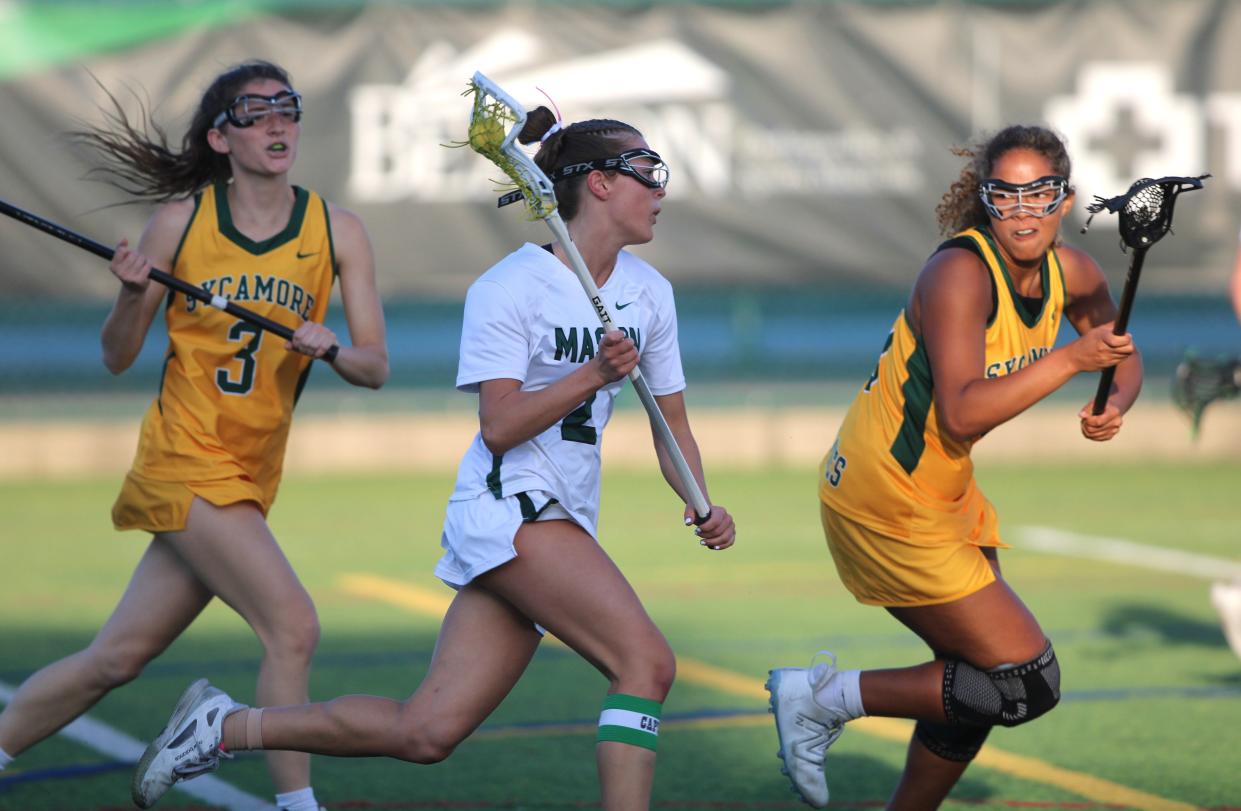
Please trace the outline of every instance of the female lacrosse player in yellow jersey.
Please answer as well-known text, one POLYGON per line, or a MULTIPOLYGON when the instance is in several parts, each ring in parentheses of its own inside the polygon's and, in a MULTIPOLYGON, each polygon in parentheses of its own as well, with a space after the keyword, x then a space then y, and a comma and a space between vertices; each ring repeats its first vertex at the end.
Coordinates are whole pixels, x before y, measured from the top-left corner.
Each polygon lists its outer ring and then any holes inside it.
MULTIPOLYGON (((466 299, 457 387, 479 399, 479 429, 464 456, 446 514, 436 575, 457 591, 441 628, 428 674, 405 702, 373 696, 345 696, 323 704, 245 710, 203 680, 192 684, 164 730, 139 761, 134 777, 135 801, 147 808, 176 780, 213 767, 222 754, 239 749, 288 749, 343 756, 388 756, 428 764, 445 759, 508 695, 533 658, 545 628, 595 666, 607 680, 595 751, 605 810, 638 811, 649 807, 662 705, 676 673, 673 652, 634 591, 598 541, 600 441, 627 373, 639 364, 686 458, 706 493, 700 457, 688 420, 672 290, 665 277, 623 247, 649 242, 664 198, 668 168, 633 127, 613 120, 585 121, 561 128, 544 107, 536 109, 522 130, 521 143, 542 143, 535 159, 555 185, 561 213, 603 295, 616 306, 619 329, 606 333, 561 248, 527 243, 498 262, 472 285, 466 299)), ((696 531, 702 544, 718 550, 732 546, 736 534, 729 512, 716 505, 696 531)), ((673 489, 687 499, 665 450, 656 443, 660 462, 673 489)))
MULTIPOLYGON (((116 609, 89 647, 32 674, 0 716, 0 747, 13 756, 60 729, 114 688, 134 679, 218 595, 255 630, 264 648, 254 700, 258 705, 304 703, 318 627, 314 606, 266 524, 265 517, 276 495, 293 407, 315 363, 338 339, 323 323, 333 284, 338 278, 352 345, 341 347, 331 367, 351 384, 377 389, 388 377, 385 331, 368 235, 357 217, 288 182, 297 152, 302 104, 283 69, 259 60, 234 67, 216 78, 203 96, 179 154, 132 128, 122 114, 119 131, 93 130, 79 135, 105 155, 105 167, 123 188, 164 202, 147 225, 136 252, 122 240, 110 265, 122 288, 102 330, 103 362, 114 373, 124 372, 137 357, 156 312, 162 308, 169 338, 159 392, 144 418, 137 454, 112 512, 117 529, 143 529, 154 535, 116 609), (155 266, 295 330, 288 342, 148 281, 155 266)), ((318 809, 310 785, 308 755, 284 752, 267 756, 280 807, 286 811, 318 809)))
POLYGON ((1050 710, 1059 699, 1059 668, 1053 649, 1033 615, 1000 575, 997 554, 1001 542, 994 510, 974 481, 969 451, 976 440, 1064 385, 1076 374, 1119 365, 1105 411, 1093 417, 1088 403, 1079 414, 1082 434, 1094 441, 1113 438, 1141 388, 1141 366, 1131 338, 1111 334, 1116 311, 1100 268, 1087 254, 1059 242, 1060 222, 1073 203, 1069 157, 1059 137, 1042 127, 1012 125, 963 155, 972 158, 937 210, 946 241, 928 259, 883 346, 876 369, 857 394, 820 472, 820 506, 829 549, 844 583, 860 602, 882 606, 927 643, 935 658, 922 665, 892 670, 836 671, 834 656, 811 667, 774 669, 768 683, 785 767, 800 795, 817 808, 828 803, 824 754, 848 721, 866 714, 916 719, 917 723, 903 774, 888 809, 936 809, 978 751, 992 726, 1022 724, 1050 710), (1060 349, 1053 349, 1062 317, 1081 335, 1060 349))

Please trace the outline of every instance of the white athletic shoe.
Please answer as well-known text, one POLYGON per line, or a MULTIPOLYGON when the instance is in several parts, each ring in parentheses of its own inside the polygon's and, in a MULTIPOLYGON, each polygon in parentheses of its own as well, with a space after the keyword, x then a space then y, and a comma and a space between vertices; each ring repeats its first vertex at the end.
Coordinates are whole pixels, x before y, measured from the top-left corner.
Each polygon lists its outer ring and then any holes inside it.
POLYGON ((824 766, 826 750, 843 732, 845 713, 821 706, 814 698, 814 693, 829 681, 836 671, 834 654, 824 651, 819 653, 830 657, 831 663, 821 662, 809 668, 784 668, 772 670, 765 686, 770 693, 770 711, 774 714, 780 747, 777 756, 784 762, 781 770, 791 781, 794 788, 804 801, 815 808, 827 807, 829 795, 824 766))
POLYGON ((199 679, 189 686, 182 695, 164 729, 146 749, 139 760, 132 779, 131 790, 133 802, 141 809, 151 808, 174 783, 217 770, 220 757, 231 758, 232 754, 219 750, 224 718, 234 709, 243 708, 222 691, 209 685, 206 679, 199 679))
POLYGON ((1211 588, 1211 600, 1220 617, 1221 625, 1225 637, 1230 647, 1237 656, 1241 658, 1241 583, 1215 582, 1211 588))

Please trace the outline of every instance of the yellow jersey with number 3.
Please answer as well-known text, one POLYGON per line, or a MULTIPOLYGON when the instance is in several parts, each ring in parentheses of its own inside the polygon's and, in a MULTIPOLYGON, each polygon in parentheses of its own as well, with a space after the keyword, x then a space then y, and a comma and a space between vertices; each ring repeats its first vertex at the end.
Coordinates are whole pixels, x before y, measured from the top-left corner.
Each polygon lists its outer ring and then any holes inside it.
MULTIPOLYGON (((279 482, 293 408, 312 367, 311 357, 284 349, 284 339, 184 295, 170 292, 164 313, 169 340, 158 396, 145 415, 132 474, 144 480, 193 483, 240 478, 263 494, 262 510, 266 514, 279 482)), ((256 243, 238 231, 231 218, 226 186, 219 183, 195 196, 195 210, 175 256, 171 274, 294 330, 305 320, 324 321, 334 278, 335 261, 326 202, 315 193, 293 186, 295 201, 288 225, 273 237, 256 243)))
MULTIPOLYGON (((914 542, 934 543, 955 540, 984 545, 1000 543, 994 509, 975 484, 970 451, 975 440, 955 441, 940 431, 936 412, 934 383, 926 348, 902 311, 897 317, 874 372, 855 399, 820 470, 820 498, 828 507, 877 532, 914 542)), ((982 259, 991 276, 995 307, 985 331, 985 377, 993 378, 1015 373, 1048 353, 1054 346, 1065 303, 1063 272, 1054 248, 1048 250, 1041 267, 1042 302, 1034 311, 1017 293, 992 235, 984 227, 964 231, 940 247, 968 248, 982 259)))

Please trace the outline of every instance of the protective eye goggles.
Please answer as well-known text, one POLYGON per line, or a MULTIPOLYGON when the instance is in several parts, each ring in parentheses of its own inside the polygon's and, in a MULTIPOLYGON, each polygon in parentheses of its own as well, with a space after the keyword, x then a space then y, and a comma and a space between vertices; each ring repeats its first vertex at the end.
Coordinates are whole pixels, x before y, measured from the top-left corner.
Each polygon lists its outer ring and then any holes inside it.
POLYGON ((653 189, 666 188, 671 172, 658 153, 646 148, 640 148, 626 151, 615 157, 603 158, 564 166, 552 173, 551 180, 556 182, 596 170, 619 172, 630 176, 649 188, 653 189))
POLYGON ((294 91, 282 91, 273 96, 267 97, 255 94, 243 94, 234 98, 227 108, 216 116, 212 126, 219 129, 226 121, 236 127, 247 128, 271 115, 281 115, 293 123, 299 122, 303 112, 302 96, 294 91))
POLYGON ((1059 208, 1068 195, 1068 180, 1063 176, 1049 175, 1024 184, 1014 184, 996 179, 986 179, 979 184, 978 193, 988 214, 995 219, 1003 220, 1023 212, 1038 218, 1049 216, 1059 208))

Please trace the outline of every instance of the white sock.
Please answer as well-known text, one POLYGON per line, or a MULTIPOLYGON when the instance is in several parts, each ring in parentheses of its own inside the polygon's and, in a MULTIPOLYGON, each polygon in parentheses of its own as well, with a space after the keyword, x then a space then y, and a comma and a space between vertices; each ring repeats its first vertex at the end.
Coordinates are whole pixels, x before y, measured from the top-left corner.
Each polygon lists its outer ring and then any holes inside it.
POLYGON ((280 811, 320 811, 320 807, 317 803, 312 786, 295 791, 277 794, 275 798, 275 804, 280 811))
POLYGON ((0 771, 5 770, 3 769, 15 759, 10 755, 2 748, 0 748, 0 771))
POLYGON ((814 694, 815 701, 825 708, 830 708, 845 715, 844 720, 849 721, 866 715, 862 702, 860 687, 860 670, 837 671, 828 682, 814 694))

